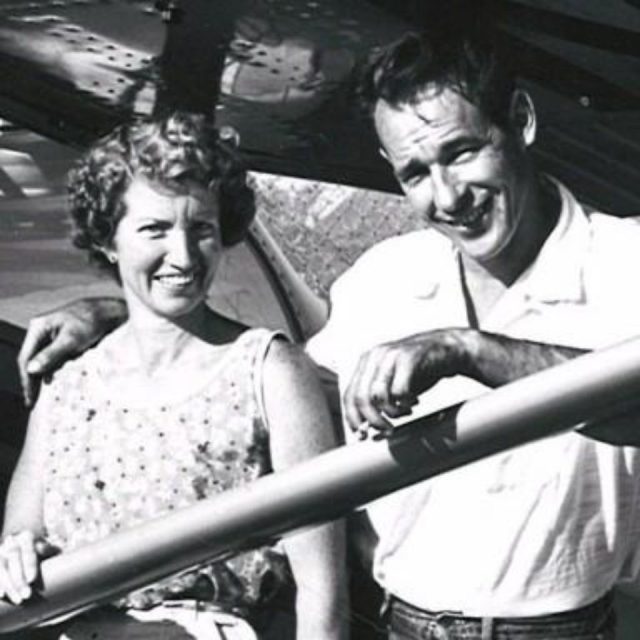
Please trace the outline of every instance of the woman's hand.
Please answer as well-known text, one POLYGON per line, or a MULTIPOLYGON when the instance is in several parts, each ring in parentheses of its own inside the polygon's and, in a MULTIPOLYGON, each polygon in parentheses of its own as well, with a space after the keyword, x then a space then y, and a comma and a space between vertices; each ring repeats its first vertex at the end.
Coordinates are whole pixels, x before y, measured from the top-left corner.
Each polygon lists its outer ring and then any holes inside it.
POLYGON ((32 531, 22 531, 22 532, 6 536, 0 545, 0 597, 7 598, 14 604, 18 605, 30 597, 32 592, 32 586, 38 575, 39 560, 36 539, 32 531))
MULTIPOLYGON (((305 355, 297 347, 281 341, 274 341, 270 347, 263 371, 263 391, 270 436, 270 450, 275 472, 315 456, 338 445, 338 425, 334 425, 314 367, 305 355)), ((297 639, 302 640, 347 640, 349 633, 349 609, 346 568, 346 541, 343 521, 337 521, 320 527, 316 527, 285 538, 283 542, 296 583, 297 639)))

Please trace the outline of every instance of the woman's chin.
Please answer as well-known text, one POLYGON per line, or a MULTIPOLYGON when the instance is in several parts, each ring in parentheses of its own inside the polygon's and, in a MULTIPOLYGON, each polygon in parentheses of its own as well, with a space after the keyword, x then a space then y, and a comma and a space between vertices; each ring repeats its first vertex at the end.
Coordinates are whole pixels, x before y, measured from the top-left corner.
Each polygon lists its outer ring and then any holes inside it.
POLYGON ((183 319, 191 314, 198 313, 206 302, 204 296, 198 296, 200 297, 187 299, 183 298, 176 298, 168 300, 162 300, 155 304, 149 306, 149 310, 156 315, 163 318, 175 320, 183 319))

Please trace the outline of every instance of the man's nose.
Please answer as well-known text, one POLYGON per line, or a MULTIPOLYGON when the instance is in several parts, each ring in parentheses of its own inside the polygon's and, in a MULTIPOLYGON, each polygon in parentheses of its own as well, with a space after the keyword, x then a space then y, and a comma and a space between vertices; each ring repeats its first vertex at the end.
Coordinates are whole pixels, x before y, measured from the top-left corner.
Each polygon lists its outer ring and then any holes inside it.
POLYGON ((457 180, 446 167, 439 167, 437 166, 432 168, 431 177, 433 200, 434 204, 437 210, 447 213, 455 213, 464 206, 466 190, 463 183, 457 180))

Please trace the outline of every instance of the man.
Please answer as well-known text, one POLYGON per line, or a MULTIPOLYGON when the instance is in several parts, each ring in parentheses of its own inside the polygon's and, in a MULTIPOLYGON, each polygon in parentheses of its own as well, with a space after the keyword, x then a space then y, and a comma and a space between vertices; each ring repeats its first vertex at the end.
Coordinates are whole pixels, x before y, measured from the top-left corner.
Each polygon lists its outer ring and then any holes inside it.
MULTIPOLYGON (((636 224, 586 212, 565 187, 537 171, 529 152, 536 135, 535 109, 528 93, 516 88, 489 48, 470 41, 448 42, 409 36, 378 56, 366 75, 362 90, 384 154, 411 205, 424 216, 430 229, 385 241, 365 254, 332 288, 332 313, 326 326, 308 345, 314 360, 340 374, 345 422, 362 437, 412 412, 432 411, 570 358, 584 350, 601 347, 637 333, 640 326, 640 296, 622 284, 640 265, 637 256, 640 231, 636 224)), ((396 494, 371 505, 368 512, 379 539, 374 555, 374 576, 389 594, 391 638, 598 638, 614 636, 609 593, 615 583, 636 573, 638 564, 638 502, 640 498, 640 459, 637 451, 601 444, 577 434, 561 435, 488 459, 396 494)))
MULTIPOLYGON (((424 215, 430 229, 385 241, 367 253, 333 286, 330 322, 308 345, 312 357, 340 375, 346 424, 363 437, 412 413, 433 410, 565 360, 586 350, 601 347, 638 333, 640 325, 640 294, 623 283, 639 266, 640 229, 632 223, 586 213, 565 187, 537 172, 529 153, 537 131, 532 100, 503 74, 491 51, 468 42, 447 42, 410 36, 381 54, 370 69, 363 90, 385 155, 412 205, 424 215)), ((615 582, 635 576, 640 560, 637 551, 640 487, 640 460, 635 450, 604 445, 574 433, 555 437, 477 463, 377 501, 367 509, 379 540, 374 552, 374 577, 388 594, 390 633, 393 640, 421 638, 612 638, 614 622, 609 594, 615 582)), ((51 346, 55 352, 78 327, 59 314, 39 319, 30 333, 22 356, 23 368, 42 336, 57 332, 62 338, 51 346)), ((96 312, 89 303, 77 313, 96 312)))

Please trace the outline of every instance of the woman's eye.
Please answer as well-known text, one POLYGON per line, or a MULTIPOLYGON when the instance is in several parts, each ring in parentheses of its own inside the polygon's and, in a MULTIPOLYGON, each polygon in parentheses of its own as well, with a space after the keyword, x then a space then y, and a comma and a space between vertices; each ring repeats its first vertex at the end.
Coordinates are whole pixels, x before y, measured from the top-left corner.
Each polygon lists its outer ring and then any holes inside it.
POLYGON ((163 233, 164 229, 164 226, 158 223, 152 223, 141 226, 138 230, 139 232, 144 233, 150 235, 155 235, 163 233))
POLYGON ((202 237, 206 237, 215 235, 217 228, 214 224, 206 222, 197 222, 192 225, 192 229, 198 236, 202 237))

